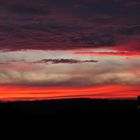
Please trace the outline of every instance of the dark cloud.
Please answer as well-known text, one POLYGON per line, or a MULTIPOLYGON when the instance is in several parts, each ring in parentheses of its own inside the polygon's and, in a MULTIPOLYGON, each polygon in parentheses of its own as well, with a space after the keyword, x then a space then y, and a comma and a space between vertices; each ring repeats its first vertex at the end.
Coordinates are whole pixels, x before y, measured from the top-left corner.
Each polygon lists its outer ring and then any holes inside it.
POLYGON ((17 4, 11 5, 9 9, 13 12, 17 14, 21 14, 32 15, 39 15, 37 14, 42 15, 44 15, 45 13, 45 15, 49 13, 48 7, 46 6, 41 6, 43 5, 40 6, 36 4, 35 6, 32 2, 31 4, 27 3, 26 4, 22 3, 24 4, 17 4))
POLYGON ((86 63, 99 62, 96 60, 83 60, 69 59, 45 59, 35 62, 32 63, 46 63, 59 64, 59 63, 68 64, 81 63, 86 63))
POLYGON ((97 35, 93 34, 89 34, 89 35, 84 34, 82 35, 81 35, 77 37, 73 37, 71 38, 71 42, 76 43, 80 43, 84 44, 91 45, 94 47, 105 46, 111 46, 115 45, 115 40, 114 35, 102 34, 97 35))
POLYGON ((136 0, 133 1, 127 0, 70 0, 72 1, 66 0, 12 0, 14 1, 7 0, 2 0, 0 7, 0 49, 18 50, 23 49, 53 49, 57 50, 62 49, 74 49, 86 47, 89 48, 95 48, 107 46, 116 46, 121 44, 123 45, 127 43, 135 37, 133 36, 140 36, 140 20, 139 16, 140 12, 140 2, 136 0))
POLYGON ((70 59, 44 59, 33 62, 29 62, 23 59, 17 60, 13 60, 15 59, 11 60, 13 59, 5 61, 4 62, 0 62, 1 65, 16 63, 22 63, 20 62, 25 63, 30 63, 34 64, 38 63, 42 63, 51 64, 49 63, 54 64, 60 64, 60 63, 64 64, 68 64, 81 63, 94 63, 99 61, 95 60, 84 60, 70 59))
POLYGON ((121 34, 126 35, 140 35, 140 25, 138 25, 134 26, 126 27, 121 30, 120 31, 121 34))
POLYGON ((52 23, 44 23, 46 24, 42 23, 38 23, 34 24, 29 24, 21 26, 22 29, 25 29, 35 31, 37 31, 48 32, 46 31, 50 32, 57 31, 58 33, 61 32, 74 32, 83 30, 90 29, 89 27, 80 26, 75 24, 66 24, 52 23))
POLYGON ((11 27, 7 25, 0 25, 0 32, 6 32, 10 33, 14 31, 15 30, 11 27))

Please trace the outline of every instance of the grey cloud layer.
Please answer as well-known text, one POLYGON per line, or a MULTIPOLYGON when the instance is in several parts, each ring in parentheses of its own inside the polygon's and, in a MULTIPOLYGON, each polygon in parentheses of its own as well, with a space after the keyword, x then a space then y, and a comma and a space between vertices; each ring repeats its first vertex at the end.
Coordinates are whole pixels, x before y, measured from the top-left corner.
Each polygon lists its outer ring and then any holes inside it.
POLYGON ((111 84, 128 85, 139 85, 140 83, 140 73, 138 73, 140 66, 139 59, 138 59, 134 62, 132 61, 128 63, 127 61, 121 62, 116 62, 113 60, 109 62, 108 61, 104 62, 92 63, 93 64, 89 63, 80 64, 82 63, 74 64, 67 64, 67 65, 60 63, 62 64, 56 65, 46 65, 48 66, 42 65, 39 69, 38 64, 35 64, 29 66, 34 68, 33 69, 23 70, 19 70, 13 69, 12 71, 12 68, 5 70, 0 70, 0 85, 11 85, 42 86, 74 86, 78 87, 83 86, 108 85, 106 84, 113 85, 111 84), (36 71, 35 67, 37 67, 36 71))

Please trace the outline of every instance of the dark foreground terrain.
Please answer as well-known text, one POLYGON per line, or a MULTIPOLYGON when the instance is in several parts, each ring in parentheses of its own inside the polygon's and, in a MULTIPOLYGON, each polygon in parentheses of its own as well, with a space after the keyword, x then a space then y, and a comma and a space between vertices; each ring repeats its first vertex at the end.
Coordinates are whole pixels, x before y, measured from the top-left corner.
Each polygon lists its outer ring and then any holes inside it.
POLYGON ((23 102, 16 102, 0 103, 0 112, 1 124, 3 124, 7 127, 45 127, 49 128, 51 127, 55 128, 68 127, 91 127, 96 128, 119 127, 140 127, 140 111, 137 106, 138 106, 138 101, 136 100, 103 100, 81 99, 65 99, 67 100, 63 100, 41 101, 35 101, 29 102, 31 101, 23 102))

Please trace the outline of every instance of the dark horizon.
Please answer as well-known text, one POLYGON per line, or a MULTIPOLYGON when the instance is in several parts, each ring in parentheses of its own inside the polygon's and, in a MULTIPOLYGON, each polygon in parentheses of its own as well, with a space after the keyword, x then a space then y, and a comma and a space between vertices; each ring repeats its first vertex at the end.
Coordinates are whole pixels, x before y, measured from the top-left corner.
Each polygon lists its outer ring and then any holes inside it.
POLYGON ((1 126, 3 125, 9 128, 43 128, 90 128, 139 128, 140 120, 139 121, 140 111, 139 105, 137 101, 137 100, 107 100, 99 99, 101 100, 91 99, 63 99, 61 100, 38 101, 29 102, 31 101, 17 102, 11 102, 1 103, 0 101, 0 112, 1 116, 0 117, 3 121, 2 120, 1 126))

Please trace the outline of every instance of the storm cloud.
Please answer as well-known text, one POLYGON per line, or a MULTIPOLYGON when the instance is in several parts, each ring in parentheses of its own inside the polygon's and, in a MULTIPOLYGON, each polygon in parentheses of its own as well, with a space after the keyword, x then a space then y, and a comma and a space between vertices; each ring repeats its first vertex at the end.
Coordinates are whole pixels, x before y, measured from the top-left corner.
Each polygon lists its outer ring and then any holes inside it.
POLYGON ((125 46, 125 45, 133 42, 133 38, 140 37, 140 22, 139 18, 140 10, 140 6, 139 1, 119 0, 120 1, 112 0, 105 0, 107 1, 99 0, 100 1, 92 0, 74 0, 70 1, 66 0, 60 0, 59 2, 56 0, 34 0, 15 0, 13 1, 7 0, 2 2, 0 9, 0 49, 2 50, 6 49, 11 50, 31 49, 56 50, 61 50, 83 48, 100 48, 105 46, 112 47, 116 47, 121 44, 125 46))

